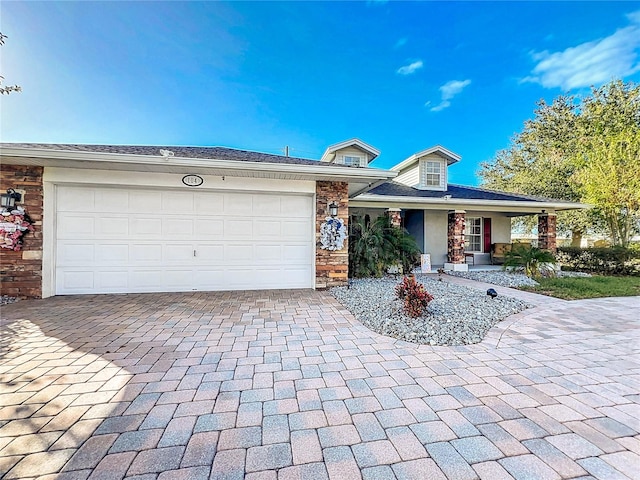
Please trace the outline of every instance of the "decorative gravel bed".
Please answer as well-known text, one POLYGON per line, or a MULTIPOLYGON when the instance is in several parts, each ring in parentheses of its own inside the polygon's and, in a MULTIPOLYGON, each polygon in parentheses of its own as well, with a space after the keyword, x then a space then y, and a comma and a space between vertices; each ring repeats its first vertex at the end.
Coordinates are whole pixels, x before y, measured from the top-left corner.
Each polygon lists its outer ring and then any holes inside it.
POLYGON ((486 292, 446 282, 446 276, 440 281, 416 274, 416 280, 424 284, 426 290, 434 297, 423 316, 416 319, 411 318, 405 315, 402 308, 402 301, 395 297, 395 287, 402 278, 388 277, 377 279, 360 279, 352 281, 351 287, 334 287, 330 291, 360 322, 377 333, 414 343, 436 345, 457 345, 472 344, 480 342, 492 326, 509 316, 530 307, 525 301, 499 295, 494 300, 487 296, 486 292))
POLYGON ((7 295, 3 295, 1 296, 0 297, 0 305, 3 305, 13 303, 17 301, 17 298, 8 296, 7 295))
MULTIPOLYGON (((480 271, 456 272, 450 271, 447 274, 478 281, 506 287, 518 288, 525 286, 534 287, 540 284, 522 273, 507 271, 480 271)), ((566 271, 559 271, 555 273, 557 277, 591 277, 589 273, 566 271)))
POLYGON ((455 271, 447 272, 447 274, 478 281, 506 287, 519 288, 517 287, 528 286, 534 287, 540 284, 522 273, 494 270, 496 271, 469 271, 465 272, 459 271, 455 271))

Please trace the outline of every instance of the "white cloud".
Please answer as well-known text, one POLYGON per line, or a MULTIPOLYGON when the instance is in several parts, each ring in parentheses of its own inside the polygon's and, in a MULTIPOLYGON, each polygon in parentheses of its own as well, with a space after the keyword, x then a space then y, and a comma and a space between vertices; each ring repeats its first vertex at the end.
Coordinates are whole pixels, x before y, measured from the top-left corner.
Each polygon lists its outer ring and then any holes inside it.
MULTIPOLYGON (((430 109, 432 111, 437 112, 449 107, 451 104, 450 100, 460 93, 471 83, 471 79, 467 79, 462 81, 458 80, 452 80, 447 82, 439 88, 441 95, 441 100, 439 104, 435 106, 430 109)), ((425 106, 429 106, 431 103, 430 101, 425 103, 425 106)))
POLYGON ((407 37, 403 37, 403 38, 398 39, 394 46, 395 49, 399 48, 403 46, 407 43, 408 39, 407 37))
POLYGON ((532 57, 537 63, 530 75, 521 81, 539 83, 546 88, 552 88, 559 87, 566 91, 572 89, 602 84, 614 78, 623 78, 636 72, 640 71, 640 63, 637 58, 640 45, 640 10, 626 15, 632 25, 619 29, 608 37, 588 42, 557 52, 533 52, 532 57))
POLYGON ((418 60, 414 62, 413 62, 408 65, 403 66, 398 69, 396 73, 402 75, 409 75, 415 73, 415 72, 423 67, 423 64, 422 60, 418 60))

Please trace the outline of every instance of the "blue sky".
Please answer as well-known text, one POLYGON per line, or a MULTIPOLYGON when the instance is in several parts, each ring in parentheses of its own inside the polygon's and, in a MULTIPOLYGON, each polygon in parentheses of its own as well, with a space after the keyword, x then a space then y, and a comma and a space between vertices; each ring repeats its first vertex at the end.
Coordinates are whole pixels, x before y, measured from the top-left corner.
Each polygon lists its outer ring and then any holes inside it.
POLYGON ((382 151, 374 165, 385 169, 418 151, 439 144, 461 155, 463 160, 449 170, 451 183, 475 185, 478 163, 492 158, 533 113, 537 99, 551 100, 561 93, 586 93, 590 85, 599 85, 615 77, 640 82, 640 4, 628 2, 257 2, 1 2, 0 31, 9 37, 1 50, 4 84, 21 84, 23 92, 1 97, 0 139, 5 142, 91 143, 226 146, 280 154, 288 144, 292 155, 318 159, 327 146, 356 136, 382 151))

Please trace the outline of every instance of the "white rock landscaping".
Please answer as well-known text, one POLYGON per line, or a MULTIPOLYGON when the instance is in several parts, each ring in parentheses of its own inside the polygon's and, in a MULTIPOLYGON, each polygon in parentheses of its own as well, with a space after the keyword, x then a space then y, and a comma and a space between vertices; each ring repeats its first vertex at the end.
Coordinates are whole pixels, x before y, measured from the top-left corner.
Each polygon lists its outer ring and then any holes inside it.
POLYGON ((403 278, 389 276, 378 279, 363 279, 353 280, 349 287, 334 287, 330 291, 360 322, 377 333, 413 343, 435 345, 461 345, 479 343, 491 327, 505 318, 531 306, 525 302, 517 299, 499 295, 494 299, 487 296, 487 292, 447 282, 445 275, 442 281, 421 275, 416 275, 416 280, 424 285, 426 290, 434 297, 423 316, 414 319, 404 314, 401 300, 396 298, 395 288, 403 278))

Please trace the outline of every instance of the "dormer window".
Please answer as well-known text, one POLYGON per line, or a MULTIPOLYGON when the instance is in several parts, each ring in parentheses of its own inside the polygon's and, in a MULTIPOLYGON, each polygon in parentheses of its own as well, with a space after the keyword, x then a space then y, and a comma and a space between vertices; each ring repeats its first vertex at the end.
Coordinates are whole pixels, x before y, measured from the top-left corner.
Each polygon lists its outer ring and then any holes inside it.
POLYGON ((445 171, 444 162, 436 159, 421 159, 419 166, 419 184, 418 188, 441 190, 445 184, 445 171))
POLYGON ((359 156, 344 155, 342 158, 342 163, 345 165, 350 166, 354 166, 359 167, 364 166, 363 163, 363 158, 359 156))
POLYGON ((433 161, 425 161, 424 166, 424 185, 429 186, 441 186, 441 162, 433 161))

